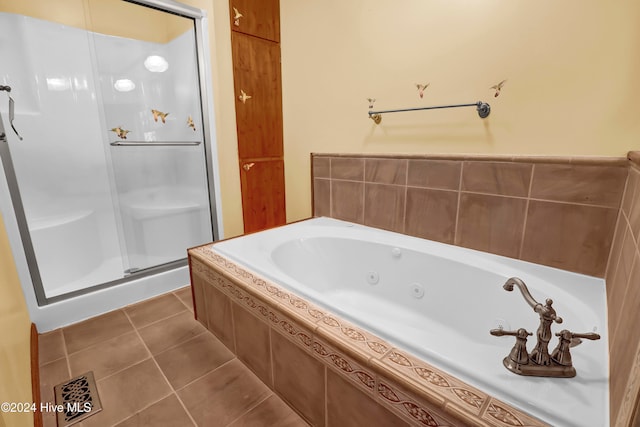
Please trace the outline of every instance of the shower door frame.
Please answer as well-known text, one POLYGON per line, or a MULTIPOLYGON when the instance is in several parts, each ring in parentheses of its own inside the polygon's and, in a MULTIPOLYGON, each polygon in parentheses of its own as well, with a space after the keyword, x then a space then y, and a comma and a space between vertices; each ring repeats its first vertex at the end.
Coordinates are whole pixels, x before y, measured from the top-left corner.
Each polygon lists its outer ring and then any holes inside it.
MULTIPOLYGON (((197 65, 203 130, 203 140, 209 204, 212 237, 214 241, 223 238, 219 225, 220 200, 217 196, 219 193, 218 166, 213 143, 215 138, 212 132, 213 110, 213 103, 207 87, 207 61, 206 50, 208 46, 207 38, 206 11, 179 3, 172 0, 120 0, 125 2, 192 19, 194 23, 197 65)), ((37 304, 40 307, 90 293, 124 283, 187 266, 188 261, 185 247, 185 258, 154 266, 129 274, 122 278, 90 286, 86 288, 51 297, 46 296, 27 221, 15 171, 3 122, 0 115, 0 156, 24 252, 37 304)))

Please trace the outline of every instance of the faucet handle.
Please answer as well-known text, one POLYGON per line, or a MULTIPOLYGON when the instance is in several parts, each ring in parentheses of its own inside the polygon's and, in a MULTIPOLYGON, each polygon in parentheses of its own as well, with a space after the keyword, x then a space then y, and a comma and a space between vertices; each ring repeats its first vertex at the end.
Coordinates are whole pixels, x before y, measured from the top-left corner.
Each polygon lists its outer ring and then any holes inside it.
POLYGON ((532 335, 532 333, 527 331, 523 328, 521 328, 516 331, 506 331, 502 329, 491 329, 489 334, 496 336, 515 336, 517 341, 507 357, 505 358, 504 363, 507 368, 515 372, 519 372, 522 366, 529 364, 529 357, 526 346, 527 337, 532 335))
POLYGON ((572 367, 572 360, 569 348, 578 344, 574 344, 576 339, 582 339, 597 340, 601 338, 600 334, 592 333, 574 333, 565 329, 554 335, 559 336, 559 342, 557 346, 553 351, 551 355, 552 360, 560 365, 572 367))
POLYGON ((498 336, 514 336, 518 337, 519 336, 522 338, 526 338, 526 336, 530 336, 533 335, 532 333, 525 330, 526 329, 521 328, 515 331, 506 331, 503 329, 498 328, 496 329, 492 329, 489 331, 491 335, 498 336))

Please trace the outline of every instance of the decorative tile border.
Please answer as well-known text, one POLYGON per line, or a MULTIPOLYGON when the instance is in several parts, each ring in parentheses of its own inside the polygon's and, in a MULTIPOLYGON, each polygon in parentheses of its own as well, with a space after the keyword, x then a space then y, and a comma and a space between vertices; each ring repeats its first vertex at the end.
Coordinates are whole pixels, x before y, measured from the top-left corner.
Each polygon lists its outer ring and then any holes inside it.
POLYGON ((452 421, 442 413, 442 410, 437 410, 431 406, 427 405, 414 395, 406 391, 399 385, 385 378, 378 376, 377 389, 377 400, 407 421, 411 424, 417 424, 421 426, 447 426, 456 427, 461 423, 452 421))
POLYGON ((486 394, 465 384, 459 380, 447 374, 435 369, 421 360, 398 349, 394 348, 382 359, 382 363, 392 369, 399 371, 416 382, 428 387, 444 397, 444 399, 454 401, 471 413, 479 416, 483 407, 489 398, 486 394))
POLYGON ((348 322, 333 315, 325 315, 318 324, 322 329, 327 331, 326 335, 329 339, 333 338, 346 342, 348 346, 355 347, 361 350, 366 357, 380 357, 385 355, 392 348, 389 344, 370 333, 359 328, 348 322))
POLYGON ((314 355, 328 366, 332 368, 357 386, 366 393, 370 395, 375 394, 376 386, 375 374, 351 358, 343 354, 339 351, 323 340, 316 336, 313 341, 313 345, 314 355))
POLYGON ((374 395, 378 402, 414 426, 455 426, 460 424, 449 419, 463 419, 473 425, 498 427, 531 426, 539 427, 546 425, 458 380, 352 324, 311 304, 294 294, 223 257, 211 252, 209 244, 188 250, 192 272, 206 281, 205 285, 214 286, 238 304, 295 344, 323 362, 325 366, 338 373, 368 396, 374 395))

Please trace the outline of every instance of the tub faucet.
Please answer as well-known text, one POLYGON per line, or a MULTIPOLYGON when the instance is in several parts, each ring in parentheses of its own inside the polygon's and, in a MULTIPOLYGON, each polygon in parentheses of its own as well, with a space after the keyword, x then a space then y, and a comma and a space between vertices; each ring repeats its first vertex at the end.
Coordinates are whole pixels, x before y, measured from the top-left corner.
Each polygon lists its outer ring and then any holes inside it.
POLYGON ((562 323, 562 318, 556 315, 556 311, 552 307, 553 302, 552 299, 546 299, 545 306, 538 302, 532 297, 528 289, 522 280, 516 277, 513 277, 508 279, 503 288, 508 291, 512 291, 514 286, 518 287, 526 301, 540 317, 540 323, 536 333, 537 338, 537 342, 536 346, 529 356, 537 365, 551 365, 551 360, 548 348, 548 344, 552 337, 551 329, 551 325, 554 321, 557 323, 562 323))
POLYGON ((552 377, 572 377, 576 375, 575 369, 572 365, 572 361, 569 349, 575 340, 581 338, 596 340, 601 337, 596 333, 579 334, 564 330, 555 334, 559 339, 558 345, 550 356, 548 348, 552 335, 551 328, 552 322, 562 323, 562 318, 557 315, 551 299, 546 299, 544 306, 534 299, 523 281, 515 276, 507 280, 503 287, 506 291, 512 291, 515 285, 519 288, 526 301, 539 316, 540 322, 536 333, 537 343, 531 353, 527 354, 526 345, 527 336, 533 335, 522 328, 516 331, 504 331, 500 329, 493 329, 489 332, 495 336, 503 336, 507 335, 516 337, 516 344, 508 356, 504 358, 503 363, 506 368, 515 373, 522 375, 552 377))

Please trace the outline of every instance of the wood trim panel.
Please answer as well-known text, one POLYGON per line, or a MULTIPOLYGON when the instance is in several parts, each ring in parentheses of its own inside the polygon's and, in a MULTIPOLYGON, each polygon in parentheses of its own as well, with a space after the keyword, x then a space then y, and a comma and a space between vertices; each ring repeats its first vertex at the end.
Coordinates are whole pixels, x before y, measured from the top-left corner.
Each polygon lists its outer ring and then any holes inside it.
POLYGON ((229 6, 230 16, 230 27, 233 31, 280 43, 280 31, 279 0, 271 0, 267 1, 263 0, 258 1, 252 0, 230 0, 229 6), (234 7, 242 16, 236 20, 234 7))
POLYGON ((31 322, 30 339, 31 372, 32 394, 32 398, 34 403, 38 409, 33 413, 34 419, 34 427, 43 427, 43 418, 42 413, 39 409, 41 404, 40 383, 39 364, 39 338, 37 328, 35 324, 31 322))

